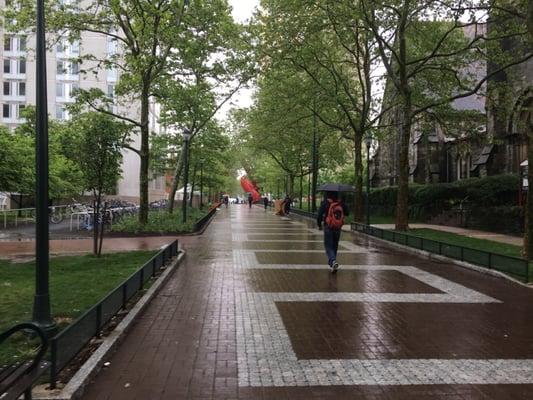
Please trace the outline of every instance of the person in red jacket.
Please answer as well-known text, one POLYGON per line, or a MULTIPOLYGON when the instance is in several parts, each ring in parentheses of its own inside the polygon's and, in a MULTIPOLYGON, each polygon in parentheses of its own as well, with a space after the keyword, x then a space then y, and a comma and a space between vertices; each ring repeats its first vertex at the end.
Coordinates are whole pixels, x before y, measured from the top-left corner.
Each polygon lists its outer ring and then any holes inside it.
POLYGON ((334 273, 338 270, 339 266, 337 259, 337 254, 341 231, 342 226, 344 222, 344 217, 348 215, 348 209, 344 203, 339 197, 337 192, 327 192, 326 197, 319 207, 317 218, 318 229, 322 230, 322 225, 324 222, 324 243, 325 249, 328 259, 328 263, 330 270, 334 273))

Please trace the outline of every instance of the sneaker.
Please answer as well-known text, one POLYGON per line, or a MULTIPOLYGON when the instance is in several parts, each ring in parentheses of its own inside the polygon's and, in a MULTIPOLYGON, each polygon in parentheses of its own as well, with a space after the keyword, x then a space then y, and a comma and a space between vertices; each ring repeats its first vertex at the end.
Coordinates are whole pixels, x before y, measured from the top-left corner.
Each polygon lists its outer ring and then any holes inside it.
POLYGON ((334 261, 332 264, 332 267, 331 268, 333 273, 336 273, 339 267, 339 266, 338 262, 334 261))

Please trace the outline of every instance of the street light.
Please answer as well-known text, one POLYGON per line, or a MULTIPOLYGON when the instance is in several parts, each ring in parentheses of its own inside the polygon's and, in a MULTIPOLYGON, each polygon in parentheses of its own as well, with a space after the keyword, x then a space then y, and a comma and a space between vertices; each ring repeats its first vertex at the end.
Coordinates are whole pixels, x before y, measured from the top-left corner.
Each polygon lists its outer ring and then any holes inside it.
POLYGON ((312 162, 308 162, 308 187, 307 204, 308 212, 312 211, 311 210, 311 175, 313 164, 312 162))
POLYGON ((52 336, 56 329, 56 325, 51 316, 49 289, 49 239, 48 204, 49 200, 48 191, 48 179, 49 175, 48 162, 48 122, 47 99, 46 56, 45 29, 44 0, 37 0, 36 54, 36 79, 37 83, 36 94, 36 142, 35 146, 36 156, 36 264, 36 283, 33 310, 33 322, 45 331, 48 336, 52 336))
POLYGON ((201 166, 200 175, 200 209, 204 208, 203 207, 203 170, 205 159, 202 158, 200 161, 200 168, 201 166))
POLYGON ((370 210, 369 206, 370 186, 370 149, 372 142, 372 136, 368 133, 365 138, 365 142, 367 151, 367 160, 366 183, 366 192, 367 190, 366 197, 366 225, 370 225, 370 210))
POLYGON ((187 188, 188 184, 189 164, 188 156, 189 150, 189 143, 191 136, 190 132, 186 127, 183 131, 184 149, 184 184, 182 204, 182 215, 183 213, 182 222, 184 223, 186 222, 187 214, 187 188))

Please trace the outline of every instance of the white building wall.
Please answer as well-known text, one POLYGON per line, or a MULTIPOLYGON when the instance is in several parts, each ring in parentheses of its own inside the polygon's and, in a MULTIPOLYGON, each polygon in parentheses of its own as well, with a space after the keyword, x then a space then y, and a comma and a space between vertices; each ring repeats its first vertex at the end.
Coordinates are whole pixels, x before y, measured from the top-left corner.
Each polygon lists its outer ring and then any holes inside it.
MULTIPOLYGON (((87 62, 74 68, 68 58, 77 56, 75 48, 79 47, 80 54, 92 54, 101 59, 105 58, 110 52, 120 51, 119 47, 113 45, 105 35, 87 32, 82 34, 81 42, 76 46, 68 45, 66 50, 58 50, 57 46, 47 53, 47 71, 48 111, 50 118, 69 119, 68 112, 62 112, 64 105, 75 101, 70 95, 72 88, 78 87, 82 89, 99 88, 105 93, 109 93, 119 78, 118 73, 101 68, 96 70, 96 62, 87 62), (58 62, 63 62, 68 71, 64 73, 59 69, 58 62), (81 68, 89 73, 74 73, 81 68), (96 76, 92 71, 97 71, 96 76)), ((26 48, 30 51, 16 52, 4 50, 4 39, 5 33, 0 25, 0 123, 13 128, 23 122, 18 116, 18 110, 26 104, 34 105, 36 96, 36 66, 32 49, 35 49, 35 39, 33 35, 26 39, 26 48), (10 60, 13 66, 22 59, 26 60, 26 74, 4 74, 4 60, 10 60), (4 82, 9 82, 13 85, 17 85, 22 81, 25 85, 25 96, 4 96, 4 82), (3 112, 4 104, 9 106, 11 111, 9 118, 4 118, 3 112)), ((139 201, 139 183, 140 157, 131 150, 123 149, 122 175, 117 188, 117 195, 132 201, 139 201)), ((139 121, 140 109, 140 102, 136 99, 115 99, 114 112, 139 121)), ((161 199, 166 197, 164 177, 158 177, 149 183, 150 201, 161 199)), ((159 106, 154 104, 151 108, 151 130, 156 134, 160 132, 161 128, 158 122, 159 106)), ((138 134, 133 133, 129 145, 135 148, 140 148, 140 138, 138 134)), ((5 7, 5 0, 0 0, 0 8, 5 7)), ((17 39, 13 42, 17 44, 17 39)))

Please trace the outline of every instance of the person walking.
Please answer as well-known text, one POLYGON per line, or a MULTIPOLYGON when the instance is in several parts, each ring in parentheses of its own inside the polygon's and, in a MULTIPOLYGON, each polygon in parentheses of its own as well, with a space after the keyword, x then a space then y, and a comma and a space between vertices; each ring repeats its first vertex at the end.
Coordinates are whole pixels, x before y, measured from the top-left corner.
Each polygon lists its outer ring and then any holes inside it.
POLYGON ((339 197, 337 192, 326 192, 326 197, 322 202, 318 210, 317 221, 318 229, 324 231, 324 243, 326 254, 328 258, 328 264, 332 273, 336 273, 339 267, 337 260, 337 252, 341 233, 341 229, 344 223, 344 219, 348 214, 348 209, 344 203, 339 197), (324 228, 321 227, 324 222, 324 228))
POLYGON ((286 194, 284 201, 284 213, 285 215, 289 215, 290 213, 292 200, 288 194, 286 194))
POLYGON ((225 205, 226 208, 228 208, 229 201, 229 197, 227 195, 223 197, 223 201, 225 205))
POLYGON ((265 195, 263 198, 263 202, 265 211, 267 210, 269 202, 268 197, 265 195))
POLYGON ((253 202, 253 197, 251 193, 249 193, 248 196, 248 201, 249 207, 251 210, 253 202))

